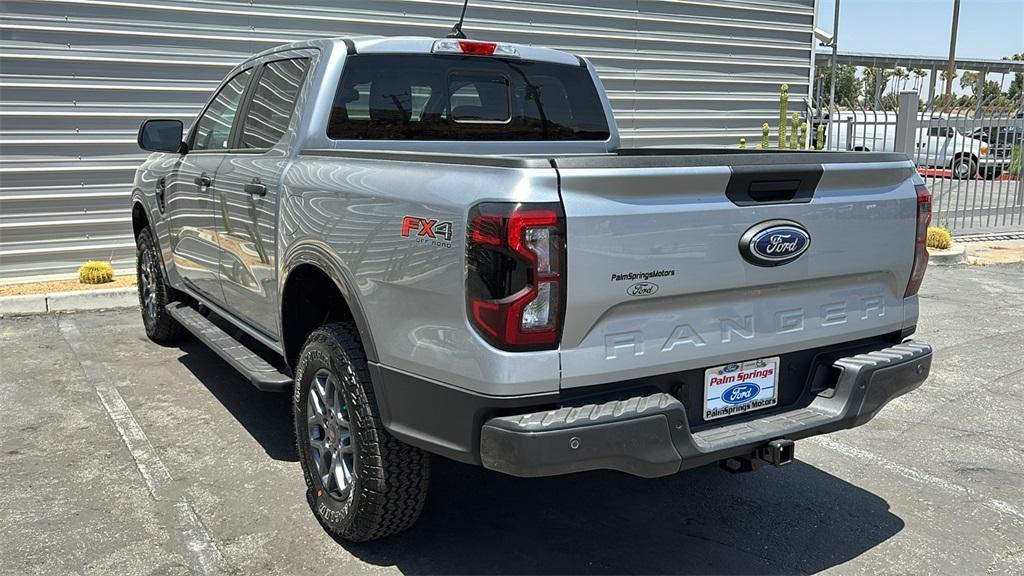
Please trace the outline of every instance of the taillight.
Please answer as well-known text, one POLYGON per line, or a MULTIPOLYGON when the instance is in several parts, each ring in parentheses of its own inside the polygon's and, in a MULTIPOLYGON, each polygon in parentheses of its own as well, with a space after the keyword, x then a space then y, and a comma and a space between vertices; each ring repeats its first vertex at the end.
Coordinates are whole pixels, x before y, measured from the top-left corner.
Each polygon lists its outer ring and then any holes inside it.
POLYGON ((561 204, 484 203, 476 206, 470 211, 467 235, 467 312, 471 323, 480 335, 495 347, 512 351, 551 349, 558 346, 564 312, 565 226, 561 204))
POLYGON ((929 254, 927 250, 927 230, 931 222, 932 215, 931 211, 932 195, 928 188, 924 185, 915 185, 917 200, 917 212, 915 246, 914 260, 910 278, 905 293, 905 297, 914 296, 918 291, 924 278, 928 263, 929 254))

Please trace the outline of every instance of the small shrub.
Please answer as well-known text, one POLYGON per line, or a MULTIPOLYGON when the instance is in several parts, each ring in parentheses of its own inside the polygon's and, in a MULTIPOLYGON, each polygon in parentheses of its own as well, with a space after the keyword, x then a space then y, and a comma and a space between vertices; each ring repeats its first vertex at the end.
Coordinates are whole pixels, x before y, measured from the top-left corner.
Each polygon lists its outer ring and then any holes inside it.
POLYGON ((1024 146, 1015 146, 1012 151, 1011 162, 1008 170, 1008 174, 1019 177, 1021 175, 1022 161, 1022 157, 1024 157, 1024 146))
POLYGON ((951 235, 948 230, 941 227, 929 227, 927 233, 927 245, 928 247, 942 250, 947 249, 951 246, 952 240, 951 235))
POLYGON ((107 283, 113 281, 113 269, 110 263, 97 261, 90 261, 79 268, 79 282, 85 284, 98 284, 107 283))

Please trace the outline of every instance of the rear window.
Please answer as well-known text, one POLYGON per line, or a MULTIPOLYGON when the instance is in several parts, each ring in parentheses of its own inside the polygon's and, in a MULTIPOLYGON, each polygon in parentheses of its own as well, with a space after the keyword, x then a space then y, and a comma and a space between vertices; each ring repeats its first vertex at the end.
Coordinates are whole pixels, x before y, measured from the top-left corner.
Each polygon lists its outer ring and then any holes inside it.
POLYGON ((337 140, 473 140, 533 141, 556 140, 606 140, 610 134, 601 101, 588 70, 581 66, 471 56, 370 54, 350 56, 337 90, 327 130, 328 137, 337 140))

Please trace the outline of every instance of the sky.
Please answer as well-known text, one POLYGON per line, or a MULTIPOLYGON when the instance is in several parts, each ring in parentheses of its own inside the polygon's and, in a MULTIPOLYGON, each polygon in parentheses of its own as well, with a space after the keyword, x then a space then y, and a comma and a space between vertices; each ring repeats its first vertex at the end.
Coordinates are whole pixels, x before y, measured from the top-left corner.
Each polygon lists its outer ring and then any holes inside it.
MULTIPOLYGON (((948 57, 953 0, 841 0, 838 50, 842 52, 865 52, 921 56, 948 57)), ((956 55, 967 58, 999 59, 1010 54, 1024 52, 1024 0, 961 0, 956 55)), ((819 0, 818 27, 832 32, 835 0, 819 0)))
MULTIPOLYGON (((953 0, 841 0, 838 48, 839 52, 858 52, 948 58, 953 0)), ((1024 0, 961 0, 957 40, 957 56, 964 58, 997 59, 1016 53, 1024 53, 1024 0)), ((818 0, 818 28, 832 32, 835 0, 818 0)), ((987 78, 1002 83, 1004 90, 1011 79, 1011 75, 991 74, 987 78)), ((958 93, 965 93, 956 80, 953 89, 958 93)), ((820 52, 828 49, 819 47, 820 52)))

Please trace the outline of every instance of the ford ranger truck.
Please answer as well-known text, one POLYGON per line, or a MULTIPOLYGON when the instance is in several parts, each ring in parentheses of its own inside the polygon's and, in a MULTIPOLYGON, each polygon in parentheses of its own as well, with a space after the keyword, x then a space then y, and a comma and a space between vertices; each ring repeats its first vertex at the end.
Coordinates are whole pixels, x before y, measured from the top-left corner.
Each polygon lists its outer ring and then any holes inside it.
POLYGON ((428 492, 430 453, 524 478, 606 469, 652 478, 719 461, 736 471, 790 463, 795 440, 865 424, 890 400, 919 386, 930 371, 931 347, 911 338, 918 320, 918 292, 927 264, 925 240, 931 196, 906 155, 879 153, 621 148, 612 110, 592 64, 574 55, 539 47, 455 39, 361 37, 304 41, 255 54, 230 72, 186 133, 178 120, 149 120, 139 129, 139 146, 152 153, 137 172, 131 199, 142 315, 147 336, 162 344, 190 331, 261 390, 292 391, 297 444, 313 513, 329 533, 355 542, 385 537, 412 525, 428 492))

